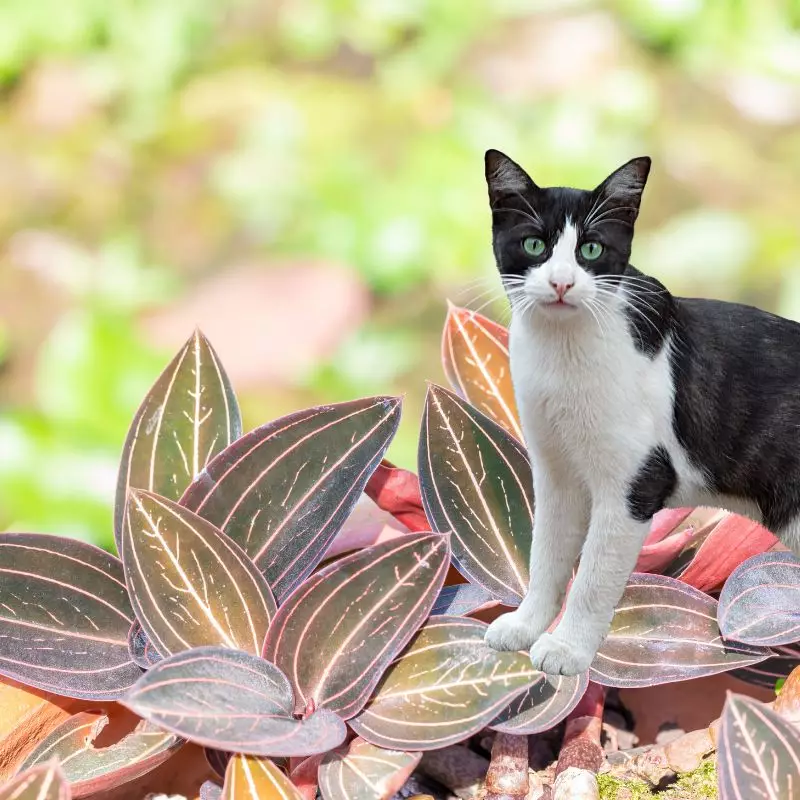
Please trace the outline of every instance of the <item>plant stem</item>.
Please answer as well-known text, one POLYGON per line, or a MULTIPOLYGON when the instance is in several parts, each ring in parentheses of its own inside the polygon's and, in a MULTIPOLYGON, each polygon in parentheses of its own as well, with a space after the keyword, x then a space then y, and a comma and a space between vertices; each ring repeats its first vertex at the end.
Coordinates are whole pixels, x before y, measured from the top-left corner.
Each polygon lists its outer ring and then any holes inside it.
POLYGON ((497 732, 492 748, 491 760, 485 782, 485 800, 526 800, 529 791, 528 736, 497 732))

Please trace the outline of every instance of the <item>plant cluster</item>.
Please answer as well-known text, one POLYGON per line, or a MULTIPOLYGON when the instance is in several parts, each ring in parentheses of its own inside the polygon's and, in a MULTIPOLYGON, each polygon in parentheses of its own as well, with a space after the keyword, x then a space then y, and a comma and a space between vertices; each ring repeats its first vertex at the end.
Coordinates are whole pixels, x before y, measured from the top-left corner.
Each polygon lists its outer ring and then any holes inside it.
MULTIPOLYGON (((28 752, 0 798, 78 798, 142 777, 190 741, 203 747, 220 780, 203 785, 204 798, 314 797, 318 789, 325 800, 386 800, 399 791, 425 752, 461 742, 486 728, 516 737, 548 731, 574 710, 589 689, 648 686, 731 671, 744 681, 773 686, 800 662, 795 621, 800 564, 761 526, 719 509, 670 509, 659 514, 617 611, 611 632, 587 674, 568 678, 535 672, 526 653, 497 653, 483 643, 486 623, 474 616, 491 608, 517 606, 526 590, 533 506, 531 467, 521 441, 509 378, 506 330, 475 313, 451 307, 443 340, 443 365, 454 390, 430 386, 420 432, 418 477, 383 460, 401 418, 399 398, 373 397, 296 412, 242 435, 237 399, 213 348, 197 331, 153 385, 134 418, 123 450, 113 527, 120 559, 81 541, 36 533, 0 533, 0 674, 39 689, 99 703, 120 702, 143 719, 133 732, 105 749, 91 746, 106 718, 90 712, 76 713, 28 752), (396 536, 365 546, 344 526, 364 492, 403 524, 396 536)), ((718 780, 721 798, 777 796, 800 783, 800 734, 778 710, 734 694, 727 703, 719 728, 718 780)))

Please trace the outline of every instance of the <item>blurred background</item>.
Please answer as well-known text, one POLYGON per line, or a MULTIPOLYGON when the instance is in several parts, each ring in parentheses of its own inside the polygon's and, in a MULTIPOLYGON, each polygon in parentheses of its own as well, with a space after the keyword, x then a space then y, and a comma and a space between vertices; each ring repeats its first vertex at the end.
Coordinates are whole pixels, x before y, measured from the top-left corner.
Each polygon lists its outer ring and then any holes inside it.
MULTIPOLYGON (((800 320, 800 3, 789 0, 621 0, 600 3, 505 0, 4 0, 0 13, 0 527, 71 534, 108 546, 117 461, 132 414, 163 367, 198 324, 215 346, 241 398, 246 430, 295 409, 377 393, 405 393, 404 420, 389 457, 413 469, 425 379, 444 383, 438 353, 447 300, 477 309, 500 292, 492 261, 482 161, 485 148, 500 148, 526 166, 539 183, 592 187, 626 159, 648 153, 655 161, 636 235, 633 264, 663 279, 674 292, 743 300, 800 320)), ((498 297, 482 311, 505 324, 506 306, 498 297)))

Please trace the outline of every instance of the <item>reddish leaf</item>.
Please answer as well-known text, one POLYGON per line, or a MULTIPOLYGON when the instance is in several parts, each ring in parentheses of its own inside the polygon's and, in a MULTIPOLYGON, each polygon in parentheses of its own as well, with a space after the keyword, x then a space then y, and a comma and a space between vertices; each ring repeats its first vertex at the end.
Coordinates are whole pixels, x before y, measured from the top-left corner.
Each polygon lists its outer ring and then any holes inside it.
POLYGON ((725 584, 720 599, 718 616, 720 628, 724 636, 731 639, 756 645, 773 646, 792 643, 800 639, 800 561, 791 552, 769 552, 751 558, 736 569, 725 584))
POLYGON ((691 516, 691 509, 685 508, 677 509, 663 509, 654 516, 650 530, 638 558, 635 571, 659 573, 677 558, 695 534, 694 520, 691 516))
POLYGON ((122 565, 114 556, 81 541, 43 534, 3 533, 0 537, 0 673, 31 686, 65 696, 94 700, 112 700, 120 696, 137 680, 142 671, 130 658, 127 636, 134 618, 124 581, 122 565))
POLYGON ((0 788, 0 800, 70 800, 71 796, 69 787, 57 762, 53 760, 45 764, 36 766, 18 775, 0 788))
POLYGON ((663 509, 655 514, 652 521, 650 531, 645 540, 646 547, 660 542, 670 535, 693 527, 693 523, 687 521, 691 514, 692 508, 679 508, 675 509, 670 508, 663 509))
POLYGON ((508 332, 504 327, 476 312, 449 305, 442 339, 442 359, 445 372, 450 383, 460 396, 468 401, 519 440, 523 441, 523 435, 519 424, 509 365, 508 332))
POLYGON ((260 653, 270 620, 277 608, 266 581, 246 553, 233 541, 210 523, 174 502, 141 490, 131 490, 129 508, 123 533, 123 560, 131 601, 142 627, 161 655, 170 655, 185 649, 205 645, 221 645, 254 653, 260 653))
POLYGON ((719 800, 749 800, 753 798, 768 798, 772 800, 794 800, 800 791, 800 736, 792 724, 767 706, 750 698, 729 693, 723 711, 717 748, 717 768, 719 800))
POLYGON ((196 331, 160 376, 143 401, 135 416, 124 446, 119 473, 115 509, 114 529, 118 552, 121 552, 122 526, 129 488, 141 488, 175 501, 213 457, 241 435, 241 420, 235 394, 214 350, 200 331, 196 331))
POLYGON ((360 711, 386 668, 427 617, 445 578, 449 562, 447 537, 437 534, 408 534, 401 539, 378 545, 337 561, 314 575, 290 595, 279 610, 269 630, 263 656, 291 677, 299 713, 308 708, 326 708, 347 719, 360 711))
POLYGON ((159 729, 145 721, 140 722, 135 730, 116 743, 96 750, 93 743, 109 720, 105 715, 83 712, 71 717, 51 732, 25 759, 20 770, 47 763, 54 758, 61 764, 65 777, 70 783, 73 798, 80 798, 106 791, 137 779, 153 770, 169 758, 183 743, 177 736, 159 729))
POLYGON ((410 531, 394 517, 376 505, 367 494, 362 494, 347 520, 326 552, 324 559, 328 560, 334 557, 402 537, 410 531))
POLYGON ((633 574, 614 615, 610 632, 600 648, 590 670, 590 679, 600 684, 625 688, 654 685, 710 675, 758 663, 770 655, 766 648, 723 641, 716 622, 717 602, 703 593, 675 579, 659 575, 633 574))
POLYGON ((297 788, 304 800, 316 800, 318 792, 318 775, 319 767, 326 754, 319 754, 301 759, 291 759, 290 761, 293 765, 290 771, 290 777, 293 783, 297 788))
POLYGON ((324 800, 388 800, 398 792, 421 759, 422 754, 386 749, 371 744, 357 737, 346 747, 325 755, 319 770, 319 787, 324 800))
POLYGON ((696 554, 687 567, 675 577, 705 592, 712 592, 718 590, 737 567, 752 556, 770 550, 778 541, 774 535, 761 525, 743 516, 723 511, 707 535, 703 535, 704 531, 698 531, 698 546, 696 554))
POLYGON ((165 659, 146 672, 120 702, 144 718, 197 744, 226 751, 269 756, 311 755, 337 747, 345 739, 346 727, 337 715, 323 709, 312 714, 302 721, 293 718, 294 699, 290 683, 277 667, 256 656, 240 651, 217 647, 201 647, 182 652, 165 659))
POLYGON ((705 592, 716 592, 731 573, 743 560, 774 547, 777 542, 776 538, 760 525, 742 516, 717 508, 698 507, 693 509, 667 509, 657 514, 637 563, 637 571, 661 573, 676 578, 705 592))
POLYGON ((423 507, 418 478, 413 472, 396 467, 384 458, 366 484, 365 492, 380 508, 391 514, 410 531, 428 531, 430 527, 423 507))
POLYGON ((641 572, 659 573, 677 558, 695 535, 694 529, 690 527, 654 543, 644 545, 637 560, 635 570, 641 572))
POLYGON ((383 456, 399 424, 401 402, 398 398, 374 397, 346 403, 303 410, 263 426, 240 438, 213 460, 182 497, 181 504, 220 528, 247 552, 264 575, 280 602, 313 571, 354 507, 372 473, 383 456))

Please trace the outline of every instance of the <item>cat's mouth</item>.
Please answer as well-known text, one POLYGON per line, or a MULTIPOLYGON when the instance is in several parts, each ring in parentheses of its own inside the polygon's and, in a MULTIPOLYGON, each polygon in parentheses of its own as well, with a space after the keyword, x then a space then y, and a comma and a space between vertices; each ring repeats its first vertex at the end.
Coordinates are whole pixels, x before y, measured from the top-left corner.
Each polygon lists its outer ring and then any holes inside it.
POLYGON ((577 306, 563 298, 547 301, 542 304, 545 308, 560 312, 572 310, 577 310, 577 306))

